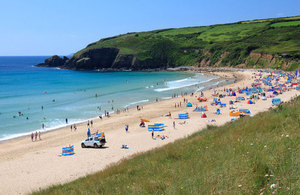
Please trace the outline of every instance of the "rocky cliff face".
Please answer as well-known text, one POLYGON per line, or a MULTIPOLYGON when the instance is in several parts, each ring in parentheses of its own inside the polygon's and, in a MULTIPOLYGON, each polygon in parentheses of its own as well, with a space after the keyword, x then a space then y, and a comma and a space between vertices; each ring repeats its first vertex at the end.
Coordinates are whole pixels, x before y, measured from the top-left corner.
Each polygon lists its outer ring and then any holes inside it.
MULTIPOLYGON (((56 55, 49 58, 45 60, 45 62, 36 66, 54 67, 58 67, 66 69, 81 70, 112 70, 116 71, 123 70, 131 70, 162 69, 159 64, 155 63, 150 59, 148 59, 141 61, 137 59, 135 55, 131 54, 126 55, 120 54, 119 49, 115 48, 102 48, 98 49, 90 49, 83 53, 79 56, 74 56, 69 59, 66 57, 60 57, 56 55)), ((266 54, 256 53, 253 52, 246 58, 244 63, 237 65, 237 67, 244 68, 272 68, 287 69, 295 63, 294 61, 288 61, 281 57, 275 56, 270 54, 266 54)), ((212 64, 211 59, 212 54, 207 51, 203 51, 206 52, 207 58, 203 58, 199 61, 194 64, 195 66, 202 67, 211 67, 230 66, 230 61, 225 64, 221 62, 229 52, 222 53, 216 62, 212 64)))
POLYGON ((133 69, 136 59, 134 55, 119 55, 119 49, 115 48, 101 48, 99 49, 92 49, 85 52, 78 57, 74 56, 69 59, 66 57, 62 58, 56 55, 46 59, 44 63, 39 64, 36 66, 54 67, 58 67, 67 69, 82 70, 96 70, 119 69, 133 69))

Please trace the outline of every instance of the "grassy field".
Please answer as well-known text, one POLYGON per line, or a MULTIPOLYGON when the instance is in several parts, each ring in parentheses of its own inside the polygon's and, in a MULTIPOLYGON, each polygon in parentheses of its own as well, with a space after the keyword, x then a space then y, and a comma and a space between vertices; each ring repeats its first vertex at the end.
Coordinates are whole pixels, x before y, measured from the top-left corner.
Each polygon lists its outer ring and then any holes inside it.
MULTIPOLYGON (((299 31, 300 27, 300 16, 293 17, 269 19, 239 22, 235 23, 206 26, 179 28, 163 29, 145 32, 134 32, 103 39, 91 44, 73 56, 80 58, 81 54, 91 49, 107 47, 112 47, 120 49, 119 55, 130 54, 134 55, 141 62, 148 60, 148 64, 156 64, 159 66, 173 67, 183 65, 194 65, 201 62, 203 59, 210 60, 209 66, 213 66, 220 60, 219 66, 235 66, 246 62, 251 52, 255 52, 271 54, 278 57, 284 54, 285 62, 293 61, 293 63, 300 60, 300 35, 299 31), (170 48, 167 52, 161 50, 157 51, 153 48, 159 48, 166 43, 169 44, 166 48, 170 48), (221 54, 227 53, 226 57, 221 54), (164 53, 164 55, 159 54, 164 53)), ((286 69, 291 69, 291 67, 286 67, 286 69)))
POLYGON ((86 177, 78 179, 68 184, 55 186, 33 194, 231 194, 258 194, 262 193, 269 194, 276 192, 275 194, 297 194, 300 190, 300 130, 300 97, 290 103, 281 105, 272 111, 261 113, 253 117, 246 117, 220 127, 208 126, 208 128, 189 137, 175 142, 161 148, 138 155, 129 160, 125 160, 102 171, 86 177))
POLYGON ((300 25, 300 21, 291 21, 289 22, 280 22, 272 24, 271 27, 280 27, 291 26, 295 26, 300 25))

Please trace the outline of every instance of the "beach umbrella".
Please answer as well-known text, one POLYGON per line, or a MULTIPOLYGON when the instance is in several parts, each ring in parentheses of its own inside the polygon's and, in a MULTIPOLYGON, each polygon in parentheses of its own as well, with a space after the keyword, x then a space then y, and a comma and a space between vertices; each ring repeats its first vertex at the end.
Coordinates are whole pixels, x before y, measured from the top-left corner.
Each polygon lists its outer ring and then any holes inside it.
POLYGON ((140 120, 144 122, 150 122, 150 120, 142 118, 140 120))

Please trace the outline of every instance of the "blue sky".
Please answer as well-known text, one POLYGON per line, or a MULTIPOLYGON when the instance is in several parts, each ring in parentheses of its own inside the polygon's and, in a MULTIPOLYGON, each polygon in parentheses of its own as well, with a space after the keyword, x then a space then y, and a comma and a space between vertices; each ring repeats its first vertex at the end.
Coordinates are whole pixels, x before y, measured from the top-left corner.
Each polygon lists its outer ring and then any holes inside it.
POLYGON ((17 0, 0 1, 0 56, 37 55, 67 55, 75 52, 83 48, 88 44, 103 38, 129 32, 135 32, 166 28, 197 26, 235 22, 245 20, 291 16, 300 15, 300 0, 294 0, 203 0, 106 0, 17 0))

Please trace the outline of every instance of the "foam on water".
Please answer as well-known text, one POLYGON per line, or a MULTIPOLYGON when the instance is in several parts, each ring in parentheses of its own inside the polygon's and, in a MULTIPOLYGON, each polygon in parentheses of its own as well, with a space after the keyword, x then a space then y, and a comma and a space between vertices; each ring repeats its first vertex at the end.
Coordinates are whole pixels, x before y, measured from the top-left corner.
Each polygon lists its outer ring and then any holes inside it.
POLYGON ((137 102, 132 102, 124 106, 124 108, 125 108, 135 105, 144 103, 149 102, 149 99, 144 99, 146 100, 135 101, 137 102))
POLYGON ((167 91, 171 90, 178 89, 186 87, 198 85, 210 82, 211 81, 217 78, 202 78, 198 76, 203 74, 199 74, 194 77, 191 77, 179 80, 172 81, 166 82, 166 86, 165 88, 161 88, 155 89, 155 91, 160 92, 167 91), (206 80, 203 80, 204 79, 206 80))
POLYGON ((52 130, 60 127, 64 127, 71 124, 83 122, 89 119, 94 118, 104 114, 104 111, 111 113, 115 110, 149 102, 153 102, 157 99, 168 99, 175 93, 187 92, 188 93, 198 90, 207 85, 212 85, 217 77, 199 74, 171 72, 110 72, 88 71, 83 72, 52 68, 47 68, 33 67, 32 65, 40 63, 47 57, 0 57, 0 140, 9 139, 30 134, 32 131, 41 130, 42 124, 46 125, 44 131, 52 130), (65 118, 68 118, 69 124, 65 124, 65 118), (22 112, 23 115, 19 116, 17 112, 22 112))

